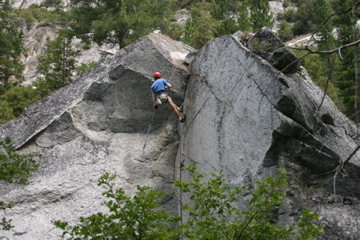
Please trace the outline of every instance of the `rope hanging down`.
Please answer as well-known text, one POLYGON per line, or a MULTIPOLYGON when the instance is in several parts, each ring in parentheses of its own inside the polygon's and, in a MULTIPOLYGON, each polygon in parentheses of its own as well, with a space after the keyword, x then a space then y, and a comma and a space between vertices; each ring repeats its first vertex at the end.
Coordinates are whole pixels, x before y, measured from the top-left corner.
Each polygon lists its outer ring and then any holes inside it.
POLYGON ((154 118, 155 112, 155 110, 157 109, 153 108, 151 119, 149 123, 148 130, 147 129, 146 139, 143 147, 143 151, 144 151, 147 143, 149 133, 151 129, 152 123, 154 118))

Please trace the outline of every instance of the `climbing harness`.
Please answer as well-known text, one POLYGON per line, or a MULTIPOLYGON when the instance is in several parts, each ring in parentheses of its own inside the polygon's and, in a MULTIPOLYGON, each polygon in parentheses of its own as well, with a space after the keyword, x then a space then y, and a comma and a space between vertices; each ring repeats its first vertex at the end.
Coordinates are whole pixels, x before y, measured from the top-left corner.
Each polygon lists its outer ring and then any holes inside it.
POLYGON ((147 131, 146 138, 143 148, 143 152, 144 152, 147 142, 149 133, 151 128, 155 113, 156 109, 154 107, 153 109, 151 119, 149 123, 148 129, 147 131))

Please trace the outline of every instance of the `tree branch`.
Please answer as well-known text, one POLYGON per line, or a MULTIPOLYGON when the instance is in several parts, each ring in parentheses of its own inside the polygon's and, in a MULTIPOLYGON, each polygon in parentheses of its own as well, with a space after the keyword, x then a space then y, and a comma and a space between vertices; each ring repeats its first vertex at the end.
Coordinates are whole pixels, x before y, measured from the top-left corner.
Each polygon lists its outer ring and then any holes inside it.
POLYGON ((343 163, 343 165, 350 161, 351 159, 356 153, 360 148, 360 145, 358 146, 357 147, 349 156, 343 163))
POLYGON ((303 50, 309 52, 311 54, 333 54, 333 53, 341 51, 343 49, 344 49, 360 44, 360 39, 359 39, 355 41, 339 47, 331 50, 319 51, 321 50, 313 50, 308 48, 310 47, 307 46, 304 48, 289 47, 289 48, 299 50, 303 50))
POLYGON ((349 156, 346 160, 340 162, 340 164, 336 167, 335 172, 333 179, 333 191, 335 195, 336 193, 336 181, 337 177, 340 172, 344 171, 344 165, 349 162, 354 155, 359 151, 360 147, 360 145, 359 144, 349 156))
MULTIPOLYGON (((348 13, 354 9, 359 5, 360 5, 360 1, 358 1, 358 2, 354 4, 354 5, 347 9, 343 11, 334 13, 328 16, 328 18, 321 24, 322 26, 326 24, 332 17, 343 14, 347 14, 348 13)), ((319 27, 311 36, 309 40, 306 45, 307 47, 312 39, 313 40, 316 33, 321 28, 319 27)))

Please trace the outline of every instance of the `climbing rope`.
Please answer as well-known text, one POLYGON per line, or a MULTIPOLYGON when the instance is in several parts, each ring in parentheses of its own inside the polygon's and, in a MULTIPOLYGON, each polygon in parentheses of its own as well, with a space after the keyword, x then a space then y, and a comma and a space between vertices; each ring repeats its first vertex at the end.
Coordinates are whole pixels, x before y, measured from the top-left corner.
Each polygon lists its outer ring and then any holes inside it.
POLYGON ((143 148, 143 152, 144 152, 147 142, 149 133, 151 129, 152 123, 154 118, 155 112, 155 110, 157 109, 153 108, 151 119, 149 123, 148 129, 147 131, 146 138, 143 148))

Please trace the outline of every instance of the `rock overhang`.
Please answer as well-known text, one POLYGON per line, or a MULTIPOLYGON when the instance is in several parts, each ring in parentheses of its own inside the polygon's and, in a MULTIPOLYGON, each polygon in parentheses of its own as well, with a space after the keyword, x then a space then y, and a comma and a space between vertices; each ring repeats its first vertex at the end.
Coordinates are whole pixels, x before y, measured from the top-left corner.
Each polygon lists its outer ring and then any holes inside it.
MULTIPOLYGON (((121 50, 113 56, 109 56, 90 72, 82 76, 71 84, 57 91, 36 103, 28 107, 20 117, 10 122, 0 126, 0 139, 11 137, 16 147, 21 147, 34 136, 42 131, 54 121, 83 101, 97 105, 97 109, 102 108, 109 116, 101 116, 102 119, 90 119, 89 125, 93 125, 97 121, 101 122, 103 126, 93 127, 95 131, 106 128, 107 131, 122 132, 138 131, 143 132, 146 128, 143 122, 147 122, 152 106, 149 87, 152 80, 152 72, 161 71, 165 77, 172 81, 174 88, 170 94, 176 102, 182 102, 189 71, 184 63, 186 55, 195 50, 190 47, 161 34, 152 33, 121 50), (115 126, 119 121, 121 126, 115 126)), ((167 115, 166 111, 158 111, 157 118, 158 122, 167 115)))

